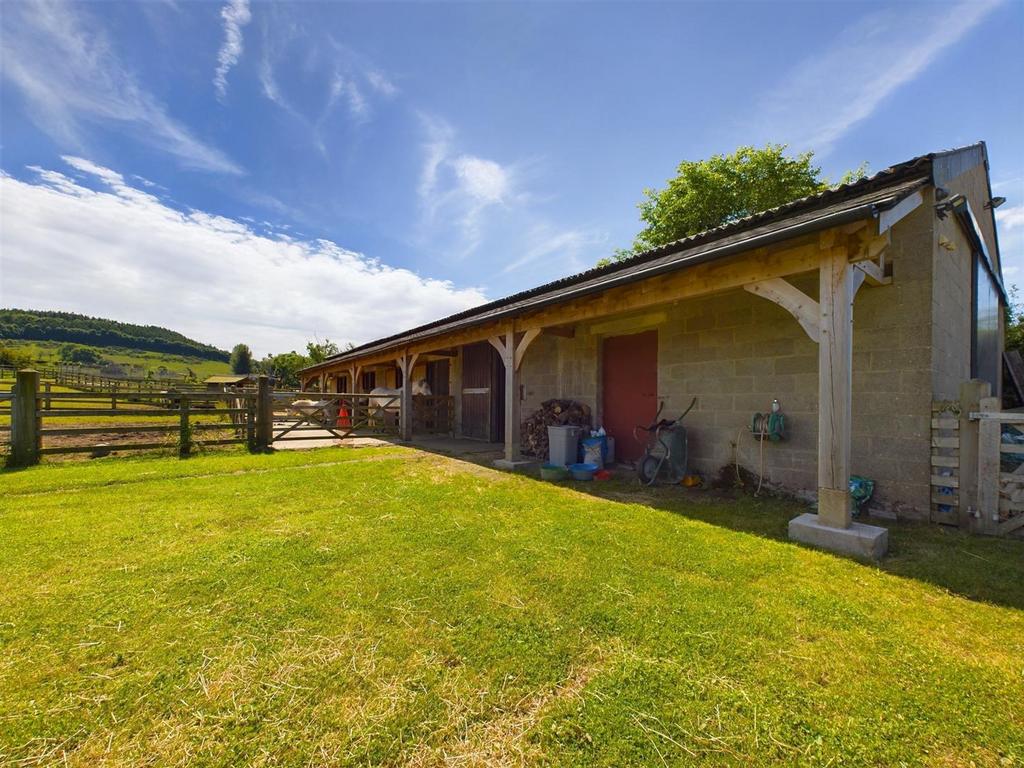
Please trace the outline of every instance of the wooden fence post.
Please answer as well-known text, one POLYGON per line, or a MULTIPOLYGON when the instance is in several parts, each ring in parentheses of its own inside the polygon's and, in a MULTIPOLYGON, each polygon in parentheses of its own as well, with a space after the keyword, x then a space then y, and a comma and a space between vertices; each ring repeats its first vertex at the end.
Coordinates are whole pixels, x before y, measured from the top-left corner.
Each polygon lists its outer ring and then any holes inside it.
MULTIPOLYGON (((979 517, 977 521, 977 532, 982 533, 994 533, 998 525, 999 517, 999 502, 1001 443, 1001 420, 981 418, 977 429, 979 434, 977 456, 977 493, 979 517)), ((979 407, 981 413, 998 412, 1001 404, 1000 398, 987 397, 980 400, 979 407)))
POLYGON ((44 409, 49 410, 52 408, 50 395, 51 389, 51 383, 47 381, 44 385, 44 390, 46 395, 44 401, 44 409))
POLYGON ((273 439, 273 409, 272 392, 269 377, 265 374, 261 374, 258 379, 257 388, 256 421, 256 446, 260 451, 271 447, 273 439))
POLYGON ((256 398, 247 394, 244 401, 246 405, 246 431, 247 447, 250 452, 255 451, 256 447, 256 398))
POLYGON ((189 396, 181 393, 179 401, 180 414, 179 433, 179 457, 186 458, 191 453, 191 438, 189 426, 189 396))
POLYGON ((39 372, 32 370, 19 370, 16 375, 16 382, 12 390, 11 431, 11 450, 9 465, 15 467, 24 467, 39 463, 40 447, 39 421, 37 416, 39 381, 39 372))
POLYGON ((970 413, 979 411, 981 399, 990 397, 990 385, 986 381, 974 379, 962 383, 959 390, 959 399, 960 409, 958 434, 959 438, 958 494, 959 498, 958 523, 960 528, 967 530, 975 527, 973 515, 978 509, 978 455, 979 421, 970 419, 970 413))

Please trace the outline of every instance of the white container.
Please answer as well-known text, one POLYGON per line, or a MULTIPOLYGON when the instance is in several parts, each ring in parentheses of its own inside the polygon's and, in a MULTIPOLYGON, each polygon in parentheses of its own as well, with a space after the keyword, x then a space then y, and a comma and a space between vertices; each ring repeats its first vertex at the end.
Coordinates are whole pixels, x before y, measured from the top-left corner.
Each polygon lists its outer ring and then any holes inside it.
POLYGON ((576 426, 548 426, 549 448, 549 463, 564 466, 577 463, 578 449, 578 442, 584 428, 576 426))

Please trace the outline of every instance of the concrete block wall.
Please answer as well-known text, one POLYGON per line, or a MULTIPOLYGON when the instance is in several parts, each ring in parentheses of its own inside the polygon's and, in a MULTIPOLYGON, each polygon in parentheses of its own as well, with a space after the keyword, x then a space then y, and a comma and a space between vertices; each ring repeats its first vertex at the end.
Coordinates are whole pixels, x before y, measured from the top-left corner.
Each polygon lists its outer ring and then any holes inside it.
POLYGON ((523 387, 522 413, 524 418, 538 409, 543 401, 553 398, 573 399, 585 403, 591 407, 596 417, 598 404, 600 338, 588 333, 588 325, 581 325, 574 337, 570 338, 542 334, 528 348, 521 368, 521 383, 523 387))
MULTIPOLYGON (((779 399, 787 420, 788 441, 764 446, 766 480, 807 496, 817 492, 818 349, 787 311, 766 300, 741 290, 679 303, 666 308, 659 326, 658 389, 668 418, 678 415, 696 395, 699 403, 687 418, 692 468, 711 475, 736 457, 745 468, 760 471, 759 444, 747 430, 753 413, 769 411, 773 397, 779 399)), ((896 225, 890 250, 895 280, 891 286, 861 288, 854 305, 853 426, 852 471, 875 479, 877 508, 907 518, 927 517, 930 468, 930 413, 932 397, 932 245, 931 208, 926 204, 896 225)), ((529 349, 523 361, 524 419, 549 397, 573 398, 590 404, 600 420, 600 335, 589 332, 592 326, 580 323, 572 340, 542 335, 529 349)), ((792 280, 807 295, 817 299, 817 274, 792 280)))

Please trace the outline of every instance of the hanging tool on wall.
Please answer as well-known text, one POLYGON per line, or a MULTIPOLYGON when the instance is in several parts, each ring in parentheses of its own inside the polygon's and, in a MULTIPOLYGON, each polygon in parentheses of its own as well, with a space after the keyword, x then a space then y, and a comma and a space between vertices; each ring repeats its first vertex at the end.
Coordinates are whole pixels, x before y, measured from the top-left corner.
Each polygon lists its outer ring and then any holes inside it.
POLYGON ((751 433, 759 440, 767 439, 773 442, 778 442, 785 439, 785 418, 778 400, 773 399, 770 412, 766 413, 757 412, 753 415, 750 427, 751 433))

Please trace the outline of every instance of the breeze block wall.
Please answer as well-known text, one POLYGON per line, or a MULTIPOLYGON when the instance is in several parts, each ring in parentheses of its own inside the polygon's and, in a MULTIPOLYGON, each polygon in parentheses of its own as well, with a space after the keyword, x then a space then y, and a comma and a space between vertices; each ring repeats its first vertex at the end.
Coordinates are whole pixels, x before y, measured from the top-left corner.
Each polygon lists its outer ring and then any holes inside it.
MULTIPOLYGON (((698 404, 687 417, 691 469, 711 477, 736 460, 749 470, 760 472, 760 445, 748 431, 753 413, 769 411, 773 397, 778 399, 786 416, 787 441, 764 445, 764 475, 768 482, 808 498, 817 493, 818 348, 789 313, 773 303, 740 289, 718 295, 683 301, 660 309, 664 319, 655 326, 659 336, 659 398, 665 401, 665 416, 676 418, 696 395, 698 404)), ((862 286, 854 304, 853 415, 852 471, 876 481, 873 512, 911 518, 927 517, 930 469, 930 425, 932 393, 932 297, 933 235, 931 207, 925 203, 895 226, 888 258, 893 265, 894 283, 880 287, 862 286)), ((524 419, 550 397, 574 398, 590 405, 601 421, 600 364, 601 335, 590 331, 604 320, 577 325, 574 339, 541 335, 527 351, 522 371, 524 419)), ((817 300, 818 283, 816 272, 791 280, 808 295, 817 300)), ((621 334, 650 329, 638 326, 621 334)))

